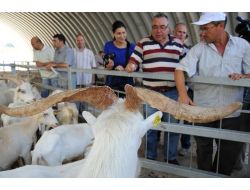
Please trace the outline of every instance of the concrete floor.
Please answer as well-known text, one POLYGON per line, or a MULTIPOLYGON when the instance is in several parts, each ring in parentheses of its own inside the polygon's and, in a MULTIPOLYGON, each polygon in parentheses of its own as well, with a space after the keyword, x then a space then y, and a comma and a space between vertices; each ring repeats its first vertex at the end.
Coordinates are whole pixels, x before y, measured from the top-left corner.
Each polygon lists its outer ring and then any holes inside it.
MULTIPOLYGON (((193 168, 197 168, 196 159, 196 144, 194 139, 192 136, 191 141, 191 147, 187 155, 185 156, 178 156, 177 160, 178 160, 181 166, 189 167, 193 168)), ((173 174, 161 172, 144 168, 142 168, 141 171, 140 178, 183 178, 182 176, 178 176, 173 174)), ((243 168, 240 170, 234 170, 230 177, 239 178, 241 178, 250 177, 250 172, 246 170, 248 170, 248 164, 249 146, 247 146, 246 149, 246 155, 245 160, 243 164, 243 168)), ((161 138, 160 143, 158 147, 158 153, 159 155, 157 160, 163 162, 163 135, 161 135, 161 138)), ((139 157, 145 157, 144 149, 145 151, 145 136, 142 141, 142 144, 138 152, 139 156, 139 157)), ((214 149, 216 149, 216 145, 214 145, 214 149)))

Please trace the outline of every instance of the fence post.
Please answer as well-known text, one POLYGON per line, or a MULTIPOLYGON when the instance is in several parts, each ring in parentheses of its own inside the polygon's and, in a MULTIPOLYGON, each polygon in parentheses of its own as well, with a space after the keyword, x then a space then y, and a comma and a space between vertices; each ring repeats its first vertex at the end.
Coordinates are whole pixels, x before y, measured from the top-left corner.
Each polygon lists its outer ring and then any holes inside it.
POLYGON ((72 74, 71 67, 69 67, 67 68, 68 74, 68 88, 69 90, 72 89, 72 74))
POLYGON ((14 75, 16 75, 16 67, 15 62, 9 65, 11 65, 11 73, 14 75))

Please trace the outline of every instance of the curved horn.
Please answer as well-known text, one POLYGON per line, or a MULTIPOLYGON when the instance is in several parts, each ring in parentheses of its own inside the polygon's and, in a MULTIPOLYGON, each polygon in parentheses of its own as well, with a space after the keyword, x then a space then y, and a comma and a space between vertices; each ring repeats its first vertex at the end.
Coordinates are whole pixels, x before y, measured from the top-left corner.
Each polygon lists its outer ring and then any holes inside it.
POLYGON ((22 80, 18 77, 13 76, 8 74, 4 74, 4 73, 0 75, 0 79, 5 79, 9 80, 13 82, 18 86, 22 84, 22 80))
POLYGON ((102 87, 93 87, 70 90, 56 94, 45 99, 42 99, 31 104, 22 107, 14 108, 9 108, 4 106, 0 106, 0 114, 3 113, 7 115, 14 116, 31 116, 39 113, 47 109, 51 106, 57 103, 62 102, 83 101, 88 103, 98 108, 99 109, 105 109, 109 106, 113 104, 117 99, 117 97, 114 92, 111 88, 104 86, 100 86, 102 87))
POLYGON ((168 98, 165 96, 157 92, 146 89, 138 88, 134 88, 137 94, 137 96, 150 105, 150 106, 155 108, 163 112, 165 112, 169 113, 175 117, 176 119, 185 120, 189 122, 200 123, 206 123, 211 122, 222 119, 227 116, 241 108, 242 104, 239 102, 235 102, 229 105, 222 107, 215 107, 209 108, 194 106, 192 106, 180 103, 168 98))

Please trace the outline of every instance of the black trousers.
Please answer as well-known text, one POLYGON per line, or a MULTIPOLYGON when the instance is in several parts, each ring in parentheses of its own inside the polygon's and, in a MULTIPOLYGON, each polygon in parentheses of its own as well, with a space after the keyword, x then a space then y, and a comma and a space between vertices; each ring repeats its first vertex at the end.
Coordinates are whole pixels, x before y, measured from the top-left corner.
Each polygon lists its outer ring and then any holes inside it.
MULTIPOLYGON (((220 140, 220 149, 219 155, 218 172, 225 175, 230 175, 241 151, 243 146, 243 143, 225 140, 220 140)), ((216 172, 217 170, 217 163, 218 149, 217 149, 214 160, 213 161, 212 155, 213 157, 213 140, 212 138, 202 137, 197 137, 196 135, 195 139, 197 144, 197 161, 198 169, 216 172)), ((227 118, 222 120, 222 128, 224 129, 235 130, 240 130, 240 117, 235 117, 237 118, 227 118)), ((220 121, 210 123, 206 124, 202 124, 202 126, 212 127, 215 128, 219 128, 220 124, 220 121)), ((217 138, 216 141, 215 139, 218 148, 219 141, 217 138)))

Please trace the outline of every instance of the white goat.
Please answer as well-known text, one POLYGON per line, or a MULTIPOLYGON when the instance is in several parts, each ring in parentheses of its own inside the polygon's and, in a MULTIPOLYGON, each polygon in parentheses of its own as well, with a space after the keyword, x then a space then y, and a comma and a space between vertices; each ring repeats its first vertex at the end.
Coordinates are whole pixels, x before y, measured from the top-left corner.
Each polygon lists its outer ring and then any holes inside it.
MULTIPOLYGON (((102 112, 93 125, 95 139, 92 148, 81 166, 79 166, 80 170, 76 177, 136 177, 138 173, 138 168, 139 162, 137 152, 140 145, 142 136, 146 133, 149 128, 159 124, 162 113, 159 111, 144 120, 138 109, 141 100, 144 100, 152 106, 168 111, 176 117, 190 121, 210 122, 230 114, 241 107, 241 103, 234 103, 228 106, 220 108, 206 108, 194 107, 183 105, 169 99, 158 93, 143 89, 134 88, 126 84, 126 100, 118 99, 110 89, 106 87, 96 87, 69 91, 64 94, 52 97, 28 107, 10 110, 0 107, 2 112, 14 115, 21 114, 26 110, 30 110, 26 114, 36 113, 57 102, 59 102, 71 99, 77 101, 84 100, 99 106, 99 108, 107 108, 110 104, 114 104, 106 110, 102 112), (36 109, 38 105, 44 106, 41 110, 36 109), (95 94, 95 97, 91 98, 91 94, 95 94), (206 115, 200 114, 204 112, 206 115), (46 106, 43 105, 47 102, 46 106)), ((31 171, 27 171, 23 173, 31 173, 31 171)), ((13 176, 16 174, 13 170, 13 176)), ((4 173, 0 175, 4 176, 4 173)))
POLYGON ((26 82, 22 81, 24 82, 20 82, 20 84, 15 88, 5 89, 1 90, 0 95, 0 101, 1 105, 6 105, 6 106, 13 102, 31 102, 35 100, 32 90, 32 87, 30 83, 26 82))
MULTIPOLYGON (((75 177, 137 177, 138 173, 138 164, 139 162, 137 152, 140 146, 141 139, 146 132, 153 124, 156 118, 160 118, 162 114, 160 111, 152 115, 145 120, 139 112, 135 113, 127 111, 124 107, 123 100, 119 100, 117 104, 113 106, 108 110, 105 110, 97 119, 97 120, 93 126, 95 129, 95 138, 94 143, 89 153, 83 163, 78 165, 78 168, 70 169, 73 173, 75 177)), ((10 175, 10 172, 1 172, 0 177, 5 177, 8 173, 8 177, 40 177, 46 176, 47 177, 59 177, 57 176, 51 176, 51 174, 56 175, 57 172, 49 167, 43 169, 46 175, 42 172, 39 176, 37 173, 37 167, 28 167, 26 166, 21 175, 20 174, 20 169, 16 169, 16 172, 12 172, 13 175, 10 175), (16 176, 18 171, 21 176, 16 176)), ((60 170, 64 170, 62 166, 60 170)), ((47 142, 49 147, 50 142, 47 142)))
POLYGON ((36 100, 33 93, 32 89, 32 85, 29 82, 25 81, 20 81, 20 83, 15 89, 14 93, 14 97, 13 102, 26 102, 26 103, 35 101, 36 100))
POLYGON ((144 120, 142 116, 139 111, 133 112, 127 110, 124 104, 124 100, 120 99, 117 103, 107 110, 103 111, 96 121, 93 126, 95 139, 92 147, 90 151, 80 172, 78 177, 137 177, 138 164, 139 160, 138 159, 137 152, 139 148, 141 143, 141 139, 150 127, 152 127, 155 120, 162 117, 162 113, 159 111, 144 120))
POLYGON ((42 165, 53 166, 60 165, 66 161, 70 161, 75 158, 78 157, 84 158, 83 157, 87 147, 92 144, 93 138, 94 138, 91 127, 87 124, 76 124, 72 125, 63 125, 54 129, 45 132, 40 139, 36 144, 34 149, 32 152, 32 165, 42 165))
POLYGON ((31 162, 30 150, 32 145, 35 134, 38 128, 47 128, 45 127, 49 125, 49 126, 53 127, 57 124, 53 121, 49 120, 48 121, 47 114, 46 112, 32 117, 26 118, 26 120, 19 123, 16 123, 7 127, 0 128, 0 156, 1 154, 0 161, 0 170, 4 170, 9 169, 9 168, 13 162, 17 160, 19 157, 23 158, 26 164, 30 164, 31 162))

